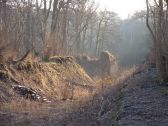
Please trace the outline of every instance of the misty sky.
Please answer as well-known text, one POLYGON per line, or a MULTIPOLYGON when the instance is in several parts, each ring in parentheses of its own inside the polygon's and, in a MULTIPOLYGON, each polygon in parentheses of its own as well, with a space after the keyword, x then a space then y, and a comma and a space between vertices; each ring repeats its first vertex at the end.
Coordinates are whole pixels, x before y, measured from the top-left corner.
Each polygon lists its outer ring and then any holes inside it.
POLYGON ((146 0, 97 0, 99 3, 99 5, 101 9, 106 8, 107 8, 107 10, 113 11, 117 13, 118 13, 119 16, 123 19, 127 18, 129 14, 131 14, 139 10, 142 10, 146 8, 145 1, 146 0))

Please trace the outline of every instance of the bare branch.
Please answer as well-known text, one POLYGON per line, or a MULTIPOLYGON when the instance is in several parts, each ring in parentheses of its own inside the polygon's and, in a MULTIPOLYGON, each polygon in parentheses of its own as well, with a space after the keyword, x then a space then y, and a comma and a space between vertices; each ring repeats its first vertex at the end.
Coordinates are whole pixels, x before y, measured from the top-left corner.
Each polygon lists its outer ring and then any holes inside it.
POLYGON ((147 12, 146 17, 146 24, 151 34, 155 44, 156 40, 156 38, 154 33, 149 23, 149 16, 150 18, 149 14, 150 10, 149 9, 149 1, 147 0, 146 1, 147 12))

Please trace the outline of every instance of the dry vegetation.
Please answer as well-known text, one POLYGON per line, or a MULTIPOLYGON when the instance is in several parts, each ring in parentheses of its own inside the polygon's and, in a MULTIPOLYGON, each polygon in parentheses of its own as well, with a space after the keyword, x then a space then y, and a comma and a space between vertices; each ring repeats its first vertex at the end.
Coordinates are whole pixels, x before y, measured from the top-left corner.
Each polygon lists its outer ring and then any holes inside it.
POLYGON ((76 56, 76 60, 78 64, 79 63, 85 70, 88 74, 89 76, 93 77, 100 76, 98 77, 103 76, 115 76, 116 73, 117 75, 118 69, 118 63, 117 58, 108 51, 102 51, 101 53, 100 51, 100 54, 99 58, 92 58, 86 55, 78 56, 76 56))
MULTIPOLYGON (((133 64, 133 61, 137 62, 145 60, 146 50, 142 49, 145 53, 134 56, 133 52, 137 52, 143 44, 132 46, 138 37, 138 44, 142 41, 148 41, 149 34, 142 28, 141 30, 133 25, 140 27, 145 25, 144 17, 147 16, 147 25, 152 35, 154 43, 154 47, 152 52, 154 63, 160 73, 160 78, 164 81, 168 81, 168 64, 167 51, 165 47, 167 47, 167 28, 163 26, 168 23, 168 17, 166 12, 168 9, 168 1, 159 0, 154 2, 156 5, 151 4, 150 0, 146 0, 147 8, 147 15, 142 11, 143 18, 136 14, 128 20, 122 21, 116 13, 105 10, 98 12, 98 6, 94 1, 86 0, 22 0, 0 0, 0 125, 5 126, 14 125, 23 126, 38 125, 65 125, 69 123, 69 126, 81 125, 78 123, 94 126, 101 122, 108 124, 103 120, 110 117, 111 121, 116 120, 120 109, 120 99, 122 95, 123 82, 140 73, 143 67, 136 66, 127 70, 118 70, 118 63, 120 59, 123 64, 133 64), (25 95, 14 89, 15 86, 19 86, 32 92, 38 96, 43 98, 42 100, 36 99, 32 99, 29 94, 25 95), (119 56, 119 59, 108 52, 102 50, 108 50, 119 56), (66 54, 78 55, 77 57, 65 56, 66 54), (89 54, 95 57, 101 56, 98 58, 91 58, 87 56, 89 54), (90 125, 88 118, 95 123, 90 125), (27 53, 19 59, 25 51, 27 53), (154 26, 150 24, 153 19, 154 26), (140 31, 144 35, 139 35, 140 31), (164 12, 164 6, 167 7, 164 12), (81 117, 77 117, 82 113, 81 117), (81 55, 88 54, 85 56, 81 55)), ((167 96, 168 93, 167 88, 160 91, 167 96)), ((152 60, 151 55, 147 60, 152 60)), ((144 46, 151 45, 146 43, 144 46)), ((107 123, 113 124, 112 122, 107 123)))
POLYGON ((0 70, 1 80, 0 87, 1 105, 0 110, 4 116, 1 116, 2 124, 7 125, 11 125, 12 123, 18 125, 22 125, 27 123, 27 125, 34 125, 34 123, 41 125, 45 122, 50 122, 52 119, 57 121, 66 119, 69 114, 67 113, 73 113, 76 111, 78 114, 78 110, 87 105, 94 104, 99 101, 104 93, 106 94, 114 85, 127 78, 131 75, 134 69, 127 71, 118 73, 115 77, 107 77, 97 78, 95 83, 85 72, 84 69, 78 65, 72 57, 55 56, 50 58, 48 62, 44 62, 34 61, 28 59, 15 63, 9 63, 1 64, 1 72, 0 70), (53 102, 50 103, 45 103, 28 100, 23 98, 14 92, 11 88, 13 84, 20 84, 27 87, 31 87, 41 94, 45 96, 53 102), (11 120, 8 123, 6 120, 8 115, 11 120))
MULTIPOLYGON (((85 72, 78 64, 77 65, 73 59, 74 58, 64 57, 54 57, 50 59, 52 61, 46 62, 40 62, 27 60, 18 62, 19 63, 11 63, 1 64, 0 70, 1 80, 2 82, 1 87, 3 88, 2 84, 3 85, 8 85, 9 89, 14 84, 20 85, 32 88, 33 89, 52 100, 75 98, 83 96, 91 92, 92 92, 95 83, 85 72)), ((5 91, 8 92, 8 90, 5 91)))

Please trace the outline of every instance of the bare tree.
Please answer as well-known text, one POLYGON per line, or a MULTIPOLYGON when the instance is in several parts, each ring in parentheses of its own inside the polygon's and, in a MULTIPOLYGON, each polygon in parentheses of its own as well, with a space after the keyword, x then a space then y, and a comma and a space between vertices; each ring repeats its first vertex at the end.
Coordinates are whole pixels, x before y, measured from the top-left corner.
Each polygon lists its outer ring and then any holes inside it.
POLYGON ((147 15, 146 20, 147 26, 153 38, 154 46, 155 51, 156 63, 158 70, 160 76, 163 81, 168 81, 168 71, 167 67, 168 55, 167 49, 168 45, 167 40, 167 36, 168 26, 167 28, 168 18, 167 14, 168 10, 167 1, 159 0, 158 1, 154 0, 153 4, 154 2, 153 8, 149 0, 146 0, 147 10, 147 15), (153 24, 151 27, 150 23, 152 19, 153 20, 153 24))

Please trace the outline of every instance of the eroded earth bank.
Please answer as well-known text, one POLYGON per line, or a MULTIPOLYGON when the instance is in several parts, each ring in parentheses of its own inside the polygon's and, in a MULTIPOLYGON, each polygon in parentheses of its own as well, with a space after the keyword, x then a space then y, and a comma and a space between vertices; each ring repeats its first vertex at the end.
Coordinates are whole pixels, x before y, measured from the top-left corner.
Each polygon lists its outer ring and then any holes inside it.
POLYGON ((37 61, 31 61, 27 59, 23 61, 1 63, 0 68, 0 114, 0 124, 4 126, 79 126, 141 126, 139 125, 148 126, 163 126, 168 125, 168 89, 165 84, 158 81, 157 73, 156 69, 144 64, 125 70, 119 70, 117 64, 115 57, 104 51, 98 59, 91 59, 85 56, 75 57, 63 57, 59 56, 51 57, 47 62, 37 61))

